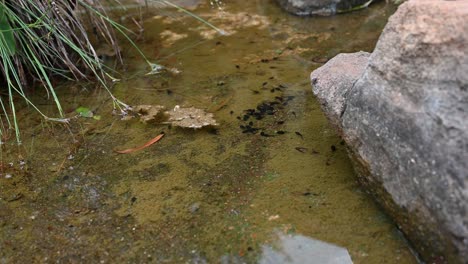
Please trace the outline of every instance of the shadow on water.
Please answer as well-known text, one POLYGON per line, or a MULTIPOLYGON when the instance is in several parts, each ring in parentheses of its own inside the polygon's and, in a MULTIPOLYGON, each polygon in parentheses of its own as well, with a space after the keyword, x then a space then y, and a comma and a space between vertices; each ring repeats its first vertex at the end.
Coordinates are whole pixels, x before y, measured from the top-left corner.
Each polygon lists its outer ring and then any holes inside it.
MULTIPOLYGON (((354 263, 416 263, 410 249, 394 225, 359 186, 341 141, 329 126, 312 94, 308 79, 309 73, 339 52, 371 51, 393 7, 380 3, 362 11, 329 18, 300 18, 285 14, 270 0, 200 4, 194 12, 231 34, 222 36, 191 18, 171 9, 158 9, 154 15, 144 13, 142 23, 145 32, 137 39, 145 53, 172 70, 156 76, 145 76, 145 66, 128 46, 126 72, 113 89, 114 95, 131 105, 193 106, 211 111, 219 123, 217 127, 194 130, 132 120, 124 121, 111 113, 112 103, 105 92, 88 84, 65 84, 58 89, 65 109, 71 115, 78 106, 86 106, 101 116, 100 120, 80 118, 66 126, 44 122, 26 107, 19 110, 24 141, 21 147, 3 147, 2 154, 0 189, 0 262, 97 262, 238 263, 249 262, 274 263, 260 257, 275 249, 279 237, 295 235, 292 243, 321 240, 347 249, 354 263), (134 153, 121 155, 113 151, 141 145, 163 131, 166 136, 155 145, 134 153)), ((39 95, 34 99, 42 108, 52 110, 52 103, 39 95)), ((139 19, 138 10, 128 10, 124 22, 129 24, 133 15, 139 19)))

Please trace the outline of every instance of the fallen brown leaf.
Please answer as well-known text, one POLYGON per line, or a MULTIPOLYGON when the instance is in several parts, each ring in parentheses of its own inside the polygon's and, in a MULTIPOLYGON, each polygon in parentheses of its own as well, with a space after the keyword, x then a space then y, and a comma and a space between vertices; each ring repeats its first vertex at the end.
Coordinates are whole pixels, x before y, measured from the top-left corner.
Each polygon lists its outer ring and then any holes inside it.
POLYGON ((145 148, 148 147, 157 142, 166 134, 162 133, 160 134, 143 145, 139 147, 129 149, 121 150, 116 150, 114 151, 121 154, 125 154, 134 152, 145 148))

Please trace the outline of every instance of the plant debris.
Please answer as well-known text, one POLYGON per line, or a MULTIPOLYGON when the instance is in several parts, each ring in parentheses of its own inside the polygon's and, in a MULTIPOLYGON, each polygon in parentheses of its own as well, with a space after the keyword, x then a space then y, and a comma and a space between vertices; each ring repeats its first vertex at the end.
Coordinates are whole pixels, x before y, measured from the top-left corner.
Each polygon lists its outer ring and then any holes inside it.
POLYGON ((215 120, 212 113, 209 113, 202 109, 192 107, 188 108, 182 108, 177 104, 172 110, 168 111, 164 111, 166 108, 160 105, 140 105, 132 107, 133 116, 129 116, 126 120, 132 118, 136 115, 140 116, 140 120, 145 123, 152 122, 163 124, 169 124, 180 127, 198 129, 207 126, 214 126, 218 125, 215 120))
POLYGON ((116 150, 117 153, 124 154, 131 153, 145 148, 148 147, 157 142, 166 134, 162 133, 160 134, 143 145, 139 147, 129 149, 121 150, 122 151, 116 150))
POLYGON ((159 121, 163 119, 164 117, 164 113, 165 107, 160 105, 139 105, 134 107, 133 106, 133 111, 139 115, 142 122, 147 123, 151 121, 159 121))
POLYGON ((207 126, 213 126, 218 125, 215 120, 212 113, 207 113, 206 111, 192 107, 188 108, 181 108, 180 106, 176 105, 173 110, 165 112, 169 117, 168 122, 175 126, 187 128, 199 128, 207 126))
POLYGON ((100 120, 101 117, 99 115, 95 115, 89 108, 83 107, 79 107, 75 110, 79 115, 80 117, 91 118, 95 119, 96 120, 100 120))

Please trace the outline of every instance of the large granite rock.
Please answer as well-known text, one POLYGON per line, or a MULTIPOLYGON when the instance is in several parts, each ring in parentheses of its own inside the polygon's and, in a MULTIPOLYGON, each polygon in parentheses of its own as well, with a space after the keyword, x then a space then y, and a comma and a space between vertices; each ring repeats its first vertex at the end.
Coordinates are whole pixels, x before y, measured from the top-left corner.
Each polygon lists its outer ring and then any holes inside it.
POLYGON ((367 0, 276 0, 282 8, 291 13, 302 16, 317 15, 321 15, 326 16, 335 14, 339 12, 345 12, 351 10, 356 7, 362 6, 368 4, 373 1, 367 0))
POLYGON ((313 90, 322 104, 327 115, 346 142, 357 172, 361 180, 387 210, 424 258, 437 263, 468 263, 468 1, 410 0, 400 6, 397 12, 391 17, 380 38, 374 51, 367 61, 365 53, 341 54, 311 74, 313 90))
POLYGON ((346 96, 349 89, 343 89, 343 87, 352 87, 356 81, 363 73, 367 64, 370 54, 366 52, 360 52, 349 54, 339 54, 324 65, 313 72, 312 83, 313 86, 321 87, 318 89, 314 89, 314 93, 320 101, 322 108, 327 114, 327 116, 331 123, 337 130, 341 131, 341 117, 343 113, 345 104, 346 96))

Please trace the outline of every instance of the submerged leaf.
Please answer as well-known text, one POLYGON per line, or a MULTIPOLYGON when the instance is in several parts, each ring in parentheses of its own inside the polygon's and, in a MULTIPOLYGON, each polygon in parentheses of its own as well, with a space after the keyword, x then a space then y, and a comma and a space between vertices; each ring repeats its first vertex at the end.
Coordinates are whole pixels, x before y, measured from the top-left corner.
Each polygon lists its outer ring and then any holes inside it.
POLYGON ((124 154, 131 153, 145 148, 148 147, 157 142, 166 134, 162 133, 160 134, 143 145, 139 147, 123 150, 120 151, 116 150, 117 153, 124 154))
POLYGON ((150 121, 158 121, 163 116, 163 112, 165 109, 165 107, 160 105, 137 105, 139 106, 134 106, 133 109, 134 112, 139 114, 140 116, 140 120, 145 123, 149 122, 150 121))
POLYGON ((95 115, 93 113, 89 108, 83 107, 79 107, 75 110, 81 117, 91 118, 95 115))
POLYGON ((190 128, 199 128, 212 125, 217 125, 216 121, 214 118, 212 113, 208 113, 203 110, 192 107, 188 108, 181 108, 177 104, 173 110, 166 112, 169 116, 169 121, 172 125, 181 127, 190 128))

